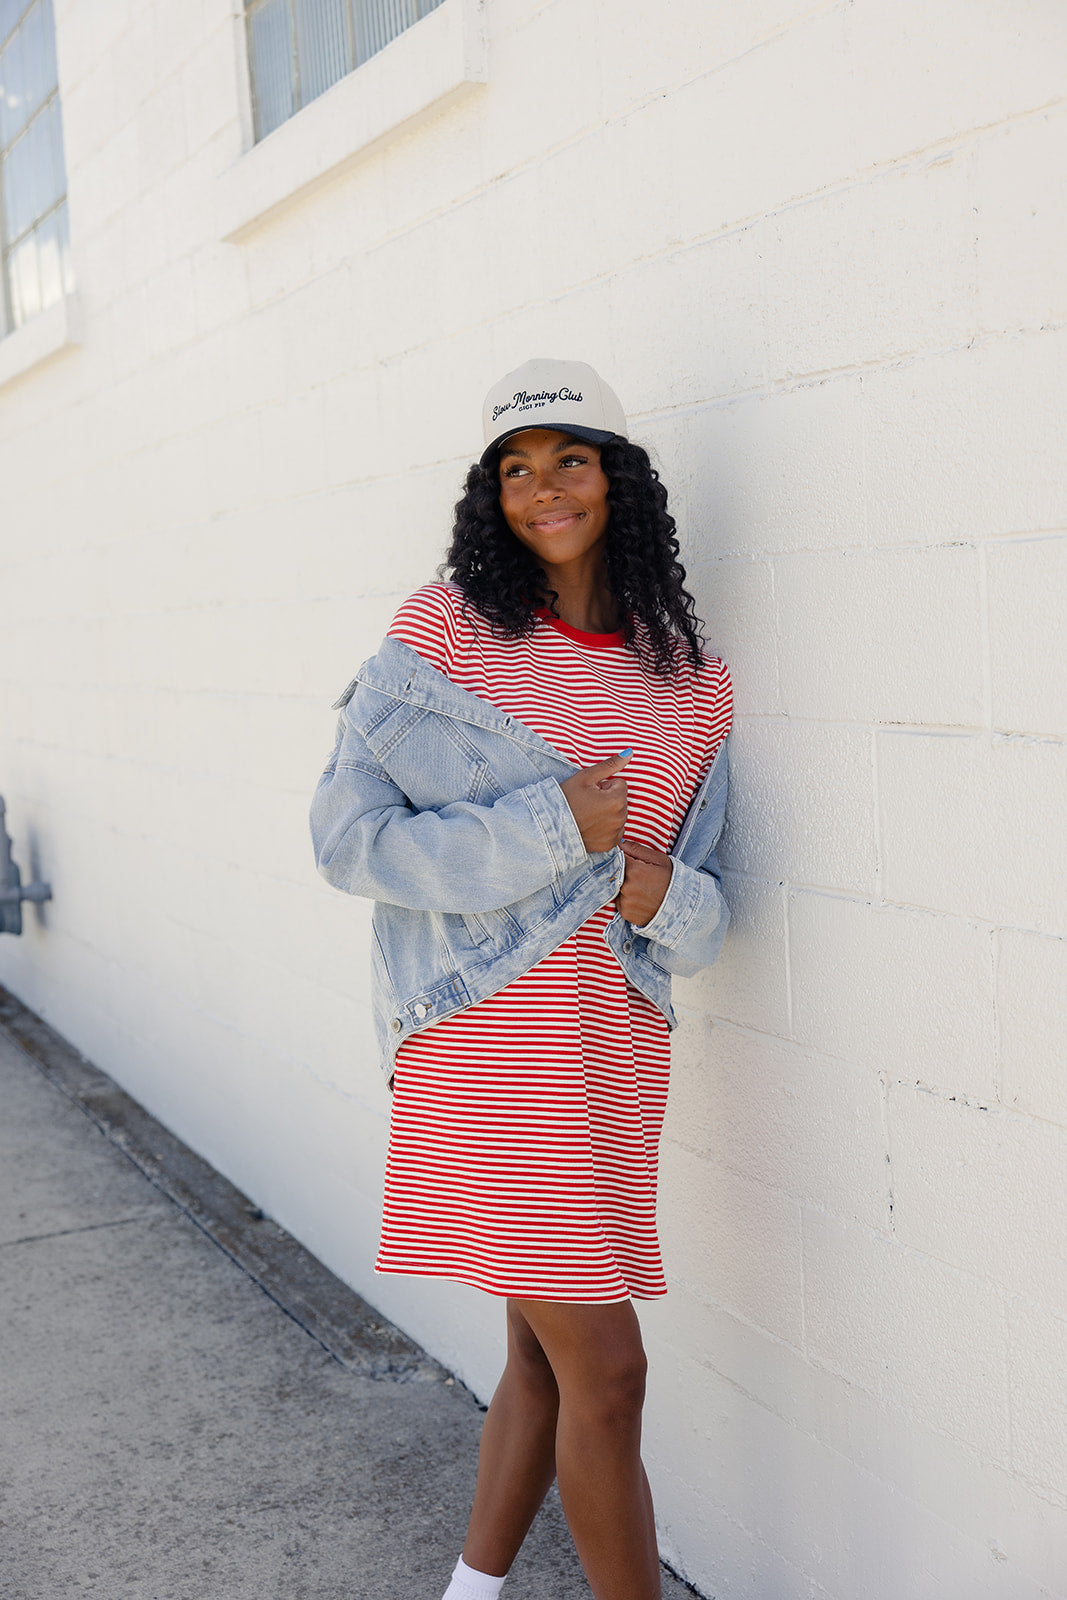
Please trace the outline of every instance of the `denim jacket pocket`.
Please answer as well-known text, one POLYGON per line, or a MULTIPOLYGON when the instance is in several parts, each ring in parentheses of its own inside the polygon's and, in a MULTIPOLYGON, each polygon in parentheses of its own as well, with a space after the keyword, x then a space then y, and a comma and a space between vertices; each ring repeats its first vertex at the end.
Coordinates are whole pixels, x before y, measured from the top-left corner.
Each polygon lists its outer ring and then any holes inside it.
POLYGON ((474 946, 479 947, 491 943, 491 933, 484 919, 478 913, 461 913, 462 920, 474 946))

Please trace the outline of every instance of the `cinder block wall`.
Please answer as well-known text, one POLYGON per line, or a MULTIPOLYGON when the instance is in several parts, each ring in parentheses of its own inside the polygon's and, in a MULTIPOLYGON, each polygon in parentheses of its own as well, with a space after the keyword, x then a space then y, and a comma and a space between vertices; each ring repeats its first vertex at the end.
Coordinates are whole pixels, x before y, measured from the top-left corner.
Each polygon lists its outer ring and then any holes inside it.
POLYGON ((239 28, 230 0, 55 0, 72 229, 86 340, 0 390, 1 778, 19 861, 53 880, 55 901, 0 945, 0 978, 484 1395, 501 1362, 501 1307, 469 1290, 371 1276, 387 1111, 368 1028, 366 909, 315 880, 306 833, 307 799, 332 741, 330 702, 378 641, 399 599, 435 573, 488 381, 532 353, 582 356, 607 373, 669 483, 711 643, 732 663, 737 693, 733 801, 724 854, 735 928, 718 968, 683 986, 662 1184, 662 1227, 673 1292, 645 1313, 653 1370, 646 1437, 665 1550, 705 1594, 754 1600, 1047 1600, 1067 1585, 1064 963, 1065 480, 1065 12, 1044 0, 851 0, 487 0, 488 82, 417 128, 388 137, 341 176, 232 244, 220 238, 217 190, 242 151, 239 28))

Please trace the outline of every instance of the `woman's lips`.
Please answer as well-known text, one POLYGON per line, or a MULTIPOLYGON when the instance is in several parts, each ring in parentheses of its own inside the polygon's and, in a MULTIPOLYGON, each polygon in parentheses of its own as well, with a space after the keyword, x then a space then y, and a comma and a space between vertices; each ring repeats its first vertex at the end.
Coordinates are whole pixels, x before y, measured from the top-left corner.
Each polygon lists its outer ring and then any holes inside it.
POLYGON ((577 521, 583 513, 577 512, 571 513, 558 513, 536 519, 532 522, 530 526, 546 531, 553 531, 577 521))

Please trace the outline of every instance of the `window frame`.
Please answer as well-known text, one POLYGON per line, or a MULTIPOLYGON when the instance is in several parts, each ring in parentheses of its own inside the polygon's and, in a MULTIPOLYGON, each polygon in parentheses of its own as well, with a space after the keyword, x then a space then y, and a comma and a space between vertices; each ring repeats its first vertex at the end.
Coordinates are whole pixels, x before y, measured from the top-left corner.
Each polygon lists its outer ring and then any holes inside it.
MULTIPOLYGON (((255 141, 260 142, 311 103, 335 84, 304 99, 301 72, 300 31, 296 8, 300 0, 243 0, 245 27, 245 41, 254 130, 259 122, 259 97, 256 86, 251 44, 254 19, 271 4, 281 4, 287 8, 290 26, 290 71, 289 84, 295 109, 265 133, 254 132, 255 141)), ((356 59, 364 19, 357 16, 357 9, 365 0, 340 0, 344 18, 345 56, 349 64, 333 83, 358 70, 401 35, 423 22, 442 4, 444 0, 408 0, 420 14, 401 28, 396 34, 361 59, 356 59)))
POLYGON ((59 300, 0 339, 0 391, 23 375, 65 349, 81 345, 83 336, 80 302, 76 292, 69 292, 59 300))
POLYGON ((243 3, 233 17, 243 153, 216 179, 219 234, 225 241, 239 243, 245 236, 355 163, 387 136, 412 127, 488 81, 483 0, 444 0, 433 11, 406 29, 257 142, 254 135, 250 74, 243 3))

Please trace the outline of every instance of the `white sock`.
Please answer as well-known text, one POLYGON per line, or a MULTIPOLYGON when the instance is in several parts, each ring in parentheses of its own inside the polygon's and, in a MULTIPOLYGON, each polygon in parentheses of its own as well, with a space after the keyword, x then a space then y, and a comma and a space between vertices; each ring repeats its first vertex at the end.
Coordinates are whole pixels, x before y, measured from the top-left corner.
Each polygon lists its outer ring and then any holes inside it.
POLYGON ((460 1556, 452 1576, 452 1580, 442 1600, 497 1600, 505 1578, 482 1573, 468 1566, 460 1556))

